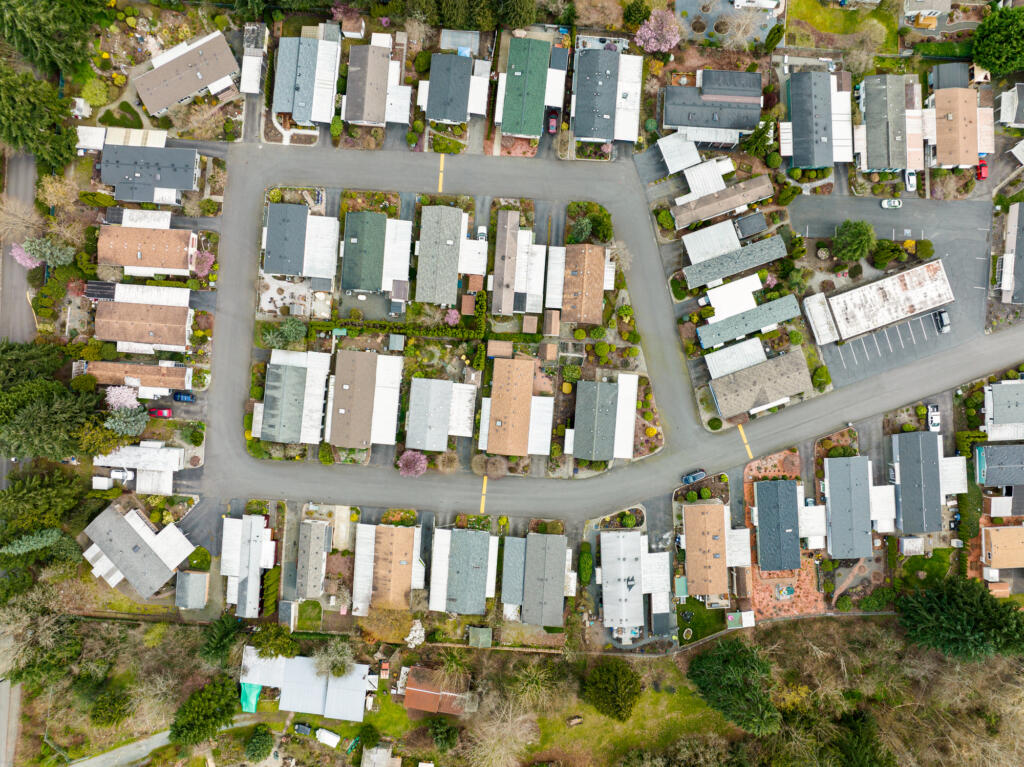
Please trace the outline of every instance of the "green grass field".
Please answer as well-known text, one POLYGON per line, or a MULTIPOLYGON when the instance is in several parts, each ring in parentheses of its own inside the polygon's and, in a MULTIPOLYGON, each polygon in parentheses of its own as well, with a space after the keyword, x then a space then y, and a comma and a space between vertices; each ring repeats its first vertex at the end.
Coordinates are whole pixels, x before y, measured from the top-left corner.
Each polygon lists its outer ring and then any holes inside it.
POLYGON ((322 611, 322 607, 319 602, 312 600, 306 600, 300 603, 299 608, 297 624, 297 630, 302 631, 318 631, 321 625, 322 611))
POLYGON ((903 563, 898 581, 898 587, 903 590, 910 590, 935 586, 949 574, 951 557, 954 548, 935 548, 930 558, 922 555, 909 557, 903 563), (926 574, 923 580, 917 576, 920 571, 926 574))
POLYGON ((817 0, 790 0, 788 10, 789 18, 804 21, 823 33, 842 35, 851 35, 863 31, 868 20, 872 20, 884 27, 886 34, 884 42, 880 45, 879 52, 892 53, 897 52, 897 21, 893 15, 879 8, 866 13, 861 11, 826 7, 817 0))
POLYGON ((700 601, 692 597, 688 597, 685 603, 677 606, 677 618, 679 633, 679 641, 681 645, 688 644, 726 629, 725 610, 717 609, 713 610, 709 609, 700 601), (691 628, 694 632, 689 640, 684 640, 682 635, 685 628, 691 628), (685 610, 694 613, 692 618, 688 623, 683 619, 682 614, 685 610))

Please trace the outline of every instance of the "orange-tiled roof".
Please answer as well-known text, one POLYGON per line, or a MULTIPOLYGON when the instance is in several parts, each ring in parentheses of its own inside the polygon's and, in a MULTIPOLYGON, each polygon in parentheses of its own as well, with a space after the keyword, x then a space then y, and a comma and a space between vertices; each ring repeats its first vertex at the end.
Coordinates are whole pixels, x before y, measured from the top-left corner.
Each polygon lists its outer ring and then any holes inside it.
POLYGON ((1010 569, 1024 567, 1024 526, 1004 526, 1002 527, 982 527, 982 565, 996 569, 1010 569))
POLYGON ((180 366, 147 365, 131 363, 100 361, 88 362, 86 373, 96 377, 98 385, 125 385, 129 380, 137 381, 140 386, 156 388, 184 389, 188 368, 180 366))
POLYGON ((966 166, 978 164, 978 107, 977 92, 970 88, 944 88, 935 92, 936 144, 936 157, 939 165, 948 166, 966 166))
POLYGON ((530 359, 495 359, 492 383, 490 416, 487 441, 487 452, 502 455, 524 456, 528 454, 531 403, 535 361, 530 359))
POLYGON ((719 502, 684 505, 684 513, 687 587, 692 595, 717 596, 728 592, 728 575, 726 557, 725 507, 719 502))
POLYGON ((410 669, 408 678, 404 702, 404 707, 408 709, 440 714, 458 715, 463 713, 462 697, 459 693, 443 691, 434 683, 432 670, 423 667, 415 666, 410 669))

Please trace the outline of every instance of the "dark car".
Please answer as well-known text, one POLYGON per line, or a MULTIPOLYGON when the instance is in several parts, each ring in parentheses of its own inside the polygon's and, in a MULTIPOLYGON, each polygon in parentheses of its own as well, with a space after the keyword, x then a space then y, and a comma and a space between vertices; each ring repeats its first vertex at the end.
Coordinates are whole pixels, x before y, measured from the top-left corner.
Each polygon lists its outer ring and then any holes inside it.
POLYGON ((307 736, 311 734, 311 729, 309 725, 302 723, 295 723, 294 728, 295 732, 302 735, 307 735, 307 736))
POLYGON ((152 408, 147 412, 151 418, 168 419, 172 418, 172 410, 167 408, 152 408))
POLYGON ((195 402, 196 400, 195 395, 189 392, 181 391, 175 391, 173 394, 173 400, 177 402, 195 402))
POLYGON ((547 130, 549 134, 556 134, 558 129, 558 115, 556 111, 552 111, 548 113, 548 117, 547 130))
POLYGON ((681 477, 682 485, 689 485, 704 479, 707 475, 705 470, 701 469, 697 469, 681 477))

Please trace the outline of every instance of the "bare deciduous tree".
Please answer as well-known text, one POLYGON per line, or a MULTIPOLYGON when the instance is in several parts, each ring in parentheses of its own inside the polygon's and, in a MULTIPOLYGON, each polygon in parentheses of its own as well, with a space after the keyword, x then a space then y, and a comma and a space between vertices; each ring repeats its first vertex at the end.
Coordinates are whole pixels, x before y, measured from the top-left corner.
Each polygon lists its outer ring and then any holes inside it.
POLYGON ((371 608, 367 616, 359 618, 359 624, 364 633, 372 639, 386 642, 399 643, 409 631, 413 618, 409 612, 402 610, 388 610, 371 608))
POLYGON ((741 50, 746 48, 759 24, 763 21, 764 15, 762 11, 750 8, 737 10, 725 17, 729 27, 723 38, 723 46, 728 49, 735 50, 741 50))
POLYGON ((215 138, 223 131, 224 119, 220 105, 194 103, 190 106, 179 106, 172 109, 169 115, 176 128, 180 131, 190 131, 195 140, 210 140, 215 138))
POLYGON ((508 460, 502 456, 492 456, 487 459, 486 468, 486 474, 491 479, 500 479, 508 474, 508 460))
POLYGON ((43 219, 34 206, 17 198, 5 194, 0 196, 0 240, 7 242, 20 242, 28 238, 37 236, 43 232, 43 219))
POLYGON ((475 767, 517 767, 529 745, 537 739, 539 732, 535 716, 512 698, 489 695, 482 702, 480 711, 467 731, 460 747, 463 756, 475 767))
POLYGON ((444 453, 438 458, 437 465, 439 471, 443 474, 452 474, 459 468, 460 464, 459 458, 457 453, 448 451, 444 453))
POLYGON ((40 180, 38 186, 38 197, 44 203, 55 208, 59 211, 69 211, 74 209, 78 203, 78 190, 76 185, 69 179, 62 175, 44 175, 40 180))
POLYGON ((62 212, 49 222, 48 227, 49 232, 57 238, 77 247, 84 245, 86 226, 85 222, 66 212, 62 212))
POLYGON ((863 75, 874 67, 874 49, 870 47, 865 47, 861 45, 848 50, 844 54, 844 62, 847 70, 854 75, 863 75))
POLYGON ((472 456, 470 467, 473 473, 479 476, 484 476, 487 472, 487 456, 481 452, 472 456))

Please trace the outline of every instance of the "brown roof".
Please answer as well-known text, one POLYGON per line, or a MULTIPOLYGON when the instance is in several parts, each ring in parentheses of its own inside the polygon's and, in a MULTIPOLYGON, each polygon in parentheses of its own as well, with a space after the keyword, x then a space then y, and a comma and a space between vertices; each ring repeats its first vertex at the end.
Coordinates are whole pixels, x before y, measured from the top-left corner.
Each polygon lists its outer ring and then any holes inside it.
POLYGON ((1007 598, 1011 596, 1010 584, 1008 582, 1000 581, 998 582, 988 582, 987 585, 991 595, 997 598, 1007 598))
POLYGON ((997 569, 1010 569, 1024 567, 1024 527, 1018 526, 1006 526, 1002 527, 982 527, 982 556, 981 561, 983 565, 997 569))
POLYGON ((210 40, 157 68, 153 69, 134 79, 138 94, 151 114, 158 113, 223 78, 239 71, 239 67, 223 34, 217 33, 210 40))
POLYGON ((533 377, 535 361, 530 359, 496 359, 494 363, 489 424, 488 429, 487 452, 502 455, 524 456, 528 454, 528 448, 533 377))
POLYGON ((371 604, 377 608, 405 610, 409 608, 413 560, 414 528, 388 525, 377 525, 375 534, 374 565, 371 604))
POLYGON ((544 311, 543 334, 546 336, 556 336, 560 334, 560 311, 557 309, 548 309, 544 311))
POLYGON ((497 214, 494 258, 492 311, 494 315, 512 315, 514 307, 514 287, 516 268, 518 235, 520 224, 520 214, 518 210, 500 209, 497 214))
POLYGON ((587 243, 586 245, 568 245, 566 249, 561 314, 561 320, 566 322, 597 325, 602 324, 603 314, 603 295, 605 260, 605 248, 587 243))
POLYGON ((328 441, 333 445, 348 448, 368 448, 370 444, 372 417, 372 403, 376 380, 377 357, 375 353, 350 350, 339 350, 336 357, 334 390, 331 405, 331 427, 328 441))
POLYGON ((475 296, 468 294, 463 294, 460 298, 460 314, 464 316, 473 316, 475 309, 475 296))
POLYGON ((471 293, 475 293, 483 290, 484 284, 484 275, 472 274, 467 276, 467 291, 471 293))
POLYGON ((538 326, 538 315, 524 315, 522 323, 522 333, 536 333, 538 326))
POLYGON ((349 72, 347 80, 345 118, 349 121, 384 124, 386 115, 387 95, 387 84, 390 56, 390 50, 384 46, 361 45, 351 47, 349 54, 349 72))
POLYGON ((156 345, 187 346, 189 307, 170 306, 104 301, 97 304, 95 318, 95 337, 105 341, 120 341, 156 345))
POLYGON ((772 196, 774 190, 769 176, 763 175, 746 180, 715 193, 701 197, 685 204, 673 206, 670 210, 675 222, 676 230, 681 229, 694 223, 706 220, 746 205, 772 196))
POLYGON ((812 382, 804 355, 799 351, 791 352, 713 380, 710 385, 719 412, 725 419, 811 390, 812 382))
POLYGON ((101 226, 98 242, 98 264, 121 266, 137 266, 158 269, 189 269, 189 251, 193 235, 190 230, 131 228, 118 226, 101 226))
POLYGON ((973 165, 978 162, 978 107, 977 92, 970 88, 944 88, 935 92, 936 148, 936 156, 938 164, 944 166, 964 166, 973 165))
POLYGON ((544 361, 554 361, 558 359, 558 344, 553 342, 546 342, 541 344, 540 343, 539 352, 540 359, 544 361))
POLYGON ((487 345, 487 356, 492 358, 511 357, 514 350, 512 341, 496 340, 488 340, 487 345))
POLYGON ((424 667, 414 666, 410 670, 407 682, 404 705, 407 710, 415 710, 438 714, 460 715, 464 709, 461 695, 455 692, 443 691, 434 683, 432 671, 424 667))
POLYGON ((180 366, 149 365, 119 362, 94 361, 88 363, 86 373, 95 376, 99 385, 138 385, 155 388, 184 389, 189 368, 180 366))
POLYGON ((725 509, 722 502, 715 502, 684 505, 684 513, 687 586, 690 594, 704 596, 717 596, 728 592, 728 577, 726 555, 725 509))
POLYGON ((352 15, 343 17, 340 23, 343 32, 354 33, 362 33, 364 21, 360 15, 352 15))

